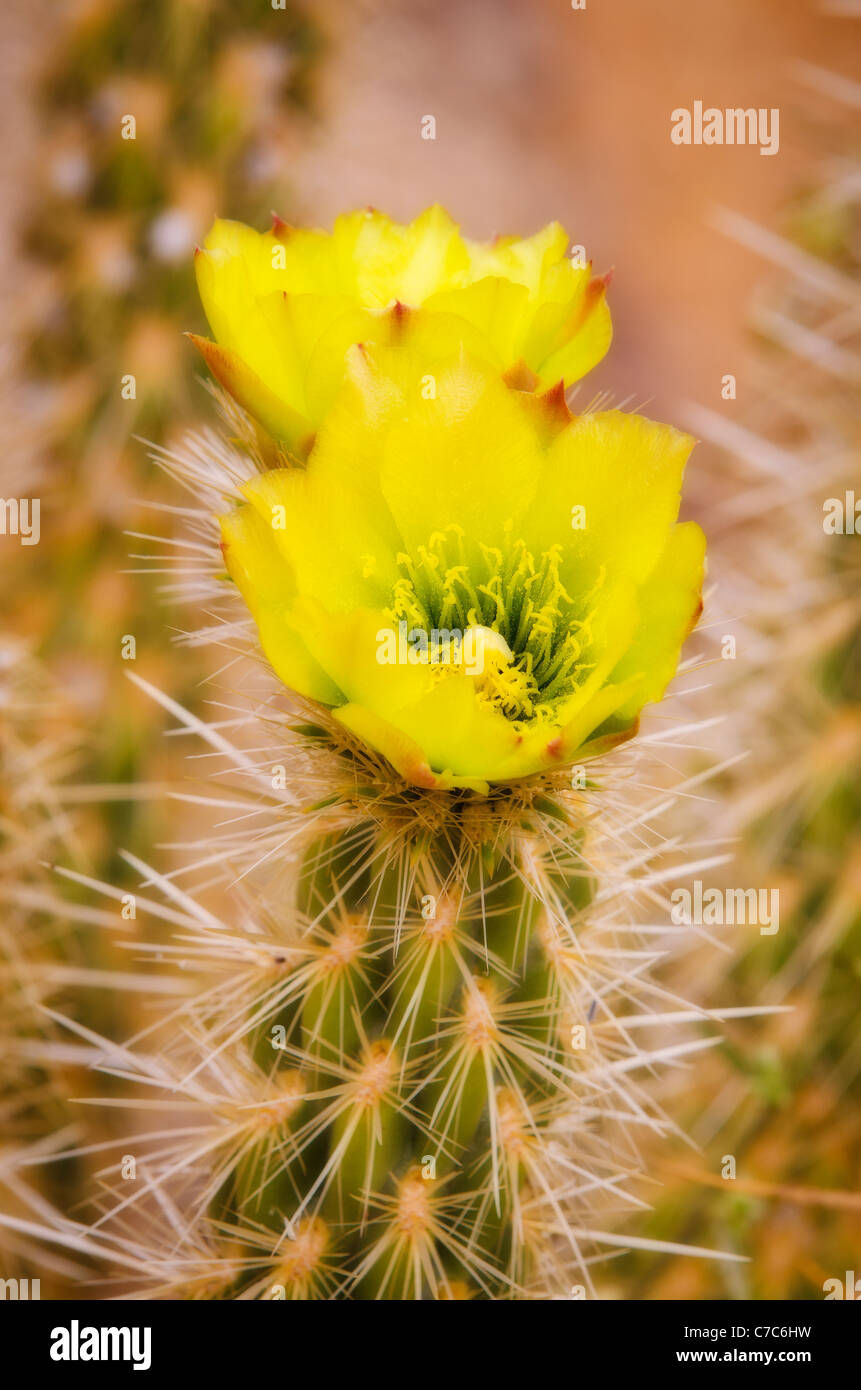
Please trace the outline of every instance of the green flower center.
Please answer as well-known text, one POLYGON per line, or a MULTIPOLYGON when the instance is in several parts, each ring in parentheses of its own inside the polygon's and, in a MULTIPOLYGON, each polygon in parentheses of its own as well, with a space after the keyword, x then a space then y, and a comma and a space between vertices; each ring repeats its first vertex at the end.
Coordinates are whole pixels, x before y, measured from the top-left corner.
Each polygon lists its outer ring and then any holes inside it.
MULTIPOLYGON (((573 693, 593 664, 588 659, 591 620, 590 595, 576 600, 566 591, 559 574, 561 545, 535 556, 521 539, 512 542, 504 549, 467 543, 460 527, 454 525, 434 534, 414 554, 397 556, 401 577, 396 581, 390 612, 393 622, 405 621, 411 629, 426 633, 466 633, 473 628, 485 628, 501 635, 510 651, 510 659, 491 661, 478 684, 478 694, 517 724, 553 717, 557 707, 573 693)), ((436 667, 443 678, 457 662, 453 661, 436 667)))

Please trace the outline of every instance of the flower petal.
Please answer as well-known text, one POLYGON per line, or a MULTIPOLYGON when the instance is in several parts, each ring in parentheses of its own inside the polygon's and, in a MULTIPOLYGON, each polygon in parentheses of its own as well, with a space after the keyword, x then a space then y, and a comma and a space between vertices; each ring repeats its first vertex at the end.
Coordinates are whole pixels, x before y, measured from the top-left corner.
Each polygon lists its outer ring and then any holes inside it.
MULTIPOLYGON (((264 425, 274 420, 294 452, 323 419, 343 378, 345 352, 353 343, 390 343, 389 309, 427 305, 429 314, 450 319, 436 352, 432 333, 424 339, 423 375, 432 375, 450 351, 462 347, 502 373, 522 365, 524 378, 548 388, 560 379, 572 381, 589 369, 606 351, 611 336, 602 280, 591 280, 589 267, 573 266, 566 258, 568 234, 554 223, 529 238, 506 237, 487 244, 463 240, 455 222, 437 205, 404 226, 371 208, 339 217, 332 232, 292 229, 279 221, 263 234, 236 222, 217 219, 194 259, 200 295, 215 340, 227 353, 235 355, 285 409, 279 414, 257 388, 236 398, 254 414, 268 404, 264 425), (302 419, 286 434, 281 415, 302 419)), ((237 366, 220 377, 231 391, 240 374, 237 366)))
POLYGON ((612 671, 612 681, 626 680, 633 676, 641 676, 642 690, 635 706, 629 703, 615 712, 618 719, 633 718, 644 703, 659 701, 676 670, 682 645, 696 623, 702 608, 701 594, 705 559, 705 538, 697 523, 689 522, 673 527, 663 552, 639 595, 640 618, 637 629, 627 649, 612 671))
POLYGON ((536 436, 513 393, 496 378, 465 359, 440 373, 436 383, 436 398, 410 400, 408 414, 393 423, 386 435, 380 474, 382 490, 406 547, 411 550, 426 543, 433 532, 459 526, 472 545, 503 546, 510 539, 518 518, 531 503, 543 461, 536 436))
POLYGON ((186 334, 198 350, 212 373, 219 382, 231 395, 272 437, 291 451, 301 452, 303 439, 307 439, 310 427, 306 418, 291 408, 287 402, 270 390, 238 354, 209 340, 194 334, 186 334))
POLYGON ((602 573, 625 575, 642 584, 658 561, 678 512, 682 474, 694 441, 690 436, 642 417, 613 411, 580 416, 556 438, 547 455, 534 501, 524 521, 524 538, 539 552, 560 541, 564 544, 562 576, 571 594, 590 590, 602 573))
POLYGON ((299 693, 327 705, 343 703, 344 695, 311 655, 291 619, 290 614, 295 595, 293 576, 274 543, 272 530, 251 507, 240 507, 220 519, 223 552, 228 571, 242 594, 257 625, 264 652, 280 679, 299 693))

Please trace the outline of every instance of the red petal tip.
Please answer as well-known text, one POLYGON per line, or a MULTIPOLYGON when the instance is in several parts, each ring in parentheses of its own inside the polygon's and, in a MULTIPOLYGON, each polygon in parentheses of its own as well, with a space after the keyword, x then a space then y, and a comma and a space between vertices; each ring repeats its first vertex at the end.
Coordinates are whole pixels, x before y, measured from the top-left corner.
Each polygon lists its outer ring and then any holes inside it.
POLYGON ((566 389, 564 379, 560 379, 557 383, 542 394, 539 398, 549 415, 561 426, 565 426, 574 418, 568 406, 566 398, 566 389))

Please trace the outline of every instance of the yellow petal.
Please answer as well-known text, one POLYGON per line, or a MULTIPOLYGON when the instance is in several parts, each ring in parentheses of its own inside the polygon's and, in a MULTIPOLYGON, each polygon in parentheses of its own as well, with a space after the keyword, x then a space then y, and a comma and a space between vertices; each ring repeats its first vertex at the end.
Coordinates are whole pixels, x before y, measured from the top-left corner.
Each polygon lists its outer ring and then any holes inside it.
POLYGON ((278 675, 287 685, 301 694, 328 705, 341 704, 345 697, 329 676, 310 654, 290 615, 295 596, 293 577, 273 541, 271 528, 249 507, 240 507, 220 519, 223 552, 228 572, 240 590, 257 625, 264 652, 278 675))
POLYGON ((696 623, 702 608, 701 595, 705 556, 705 538, 699 526, 691 521, 674 527, 669 536, 664 551, 639 594, 640 621, 630 643, 611 674, 614 682, 640 675, 642 682, 642 693, 636 708, 630 704, 620 708, 616 715, 623 720, 637 713, 644 703, 659 701, 676 670, 682 645, 696 623))
POLYGON ((406 781, 413 785, 427 789, 444 790, 455 788, 468 788, 485 795, 489 790, 488 782, 482 778, 459 777, 449 772, 439 773, 431 769, 421 746, 384 719, 362 706, 349 704, 335 711, 334 717, 361 741, 382 755, 406 781))
POLYGON ((218 381, 245 410, 277 441, 291 451, 301 455, 310 427, 306 418, 290 408, 286 401, 268 388, 238 354, 211 341, 193 334, 187 334, 218 381))
POLYGON ((567 302, 563 314, 551 303, 542 305, 536 316, 531 335, 525 346, 526 360, 535 361, 540 383, 547 388, 560 380, 571 383, 581 379, 606 355, 612 341, 612 324, 606 298, 606 280, 601 278, 589 279, 588 272, 580 272, 586 277, 574 297, 567 302))
POLYGON ((381 469, 381 488, 408 550, 425 544, 433 532, 460 526, 471 545, 503 546, 512 539, 517 520, 531 502, 543 462, 537 440, 513 392, 466 360, 439 374, 436 400, 411 399, 407 416, 394 422, 386 433, 381 469))
POLYGON ((549 450, 532 506, 524 520, 524 538, 539 552, 556 542, 564 543, 563 580, 571 593, 589 591, 601 574, 626 575, 639 584, 647 578, 661 554, 678 511, 683 470, 694 441, 690 436, 642 417, 615 411, 580 416, 558 436, 549 450))
POLYGON ((471 279, 479 279, 488 275, 505 277, 525 286, 532 296, 539 292, 543 275, 549 266, 564 260, 569 243, 568 234, 559 223, 553 222, 526 239, 513 236, 500 237, 491 243, 480 243, 468 239, 466 243, 470 257, 471 279))
MULTIPOLYGON (((301 417, 292 434, 282 435, 294 449, 318 427, 332 403, 343 378, 346 349, 358 342, 388 346, 392 339, 391 306, 421 307, 449 321, 445 331, 424 333, 422 376, 433 376, 450 352, 461 347, 503 373, 521 364, 544 388, 579 377, 605 353, 611 335, 602 282, 591 280, 589 270, 568 263, 566 232, 554 223, 527 239, 507 237, 488 244, 465 241, 448 213, 434 205, 405 226, 370 208, 338 218, 331 235, 318 230, 295 230, 280 222, 263 234, 232 221, 216 220, 195 260, 200 296, 215 340, 227 353, 234 354, 284 407, 280 413, 259 390, 246 390, 240 402, 255 415, 267 405, 264 426, 301 417)), ((231 390, 239 374, 236 367, 223 377, 231 390)))

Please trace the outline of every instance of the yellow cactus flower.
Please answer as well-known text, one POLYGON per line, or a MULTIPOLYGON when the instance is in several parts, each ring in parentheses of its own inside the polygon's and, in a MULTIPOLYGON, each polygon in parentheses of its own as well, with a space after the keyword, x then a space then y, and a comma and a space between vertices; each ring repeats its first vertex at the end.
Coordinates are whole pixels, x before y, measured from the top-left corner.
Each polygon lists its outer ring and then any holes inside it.
POLYGON ((353 343, 389 344, 421 332, 426 372, 432 375, 434 362, 461 345, 522 387, 544 387, 577 381, 605 355, 611 340, 611 323, 605 299, 606 277, 592 278, 590 268, 567 257, 569 236, 556 222, 526 240, 508 236, 487 244, 466 240, 446 212, 434 205, 409 225, 400 225, 374 209, 339 216, 332 232, 291 228, 279 220, 263 235, 238 222, 217 220, 194 260, 200 294, 215 342, 190 334, 216 378, 289 452, 303 458, 343 379, 345 353, 353 343), (406 311, 421 307, 426 313, 419 319, 406 311))
POLYGON ((267 658, 288 687, 331 708, 337 720, 417 786, 487 790, 488 785, 560 767, 632 736, 644 704, 660 699, 675 670, 682 642, 699 615, 705 539, 694 523, 677 524, 681 478, 693 440, 668 426, 616 411, 571 417, 560 388, 538 396, 508 389, 495 373, 462 352, 437 368, 434 395, 427 396, 415 358, 394 350, 356 346, 348 351, 345 383, 321 428, 305 468, 279 468, 257 475, 242 488, 246 501, 220 520, 226 564, 256 622, 267 658))

